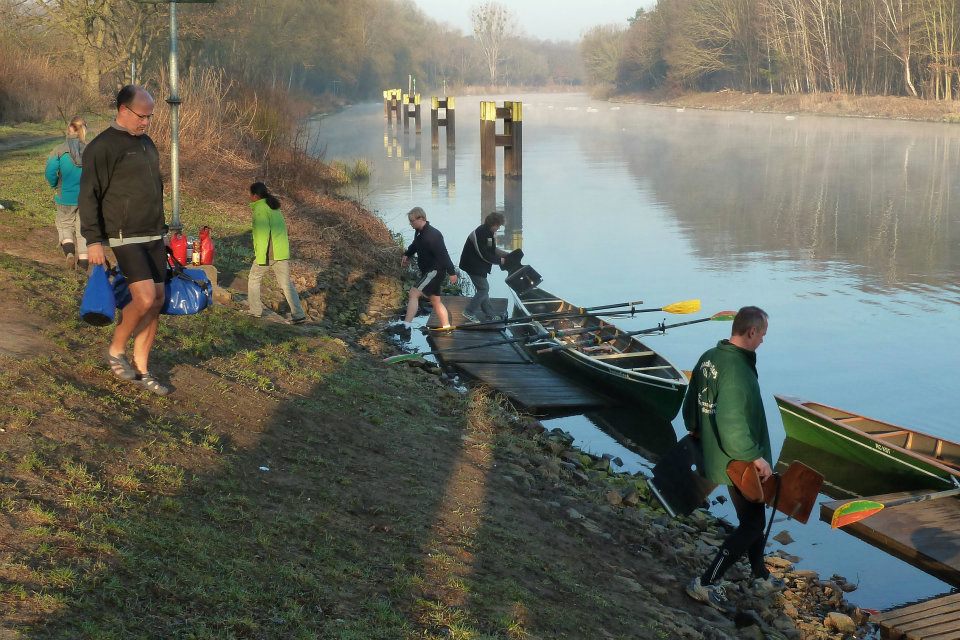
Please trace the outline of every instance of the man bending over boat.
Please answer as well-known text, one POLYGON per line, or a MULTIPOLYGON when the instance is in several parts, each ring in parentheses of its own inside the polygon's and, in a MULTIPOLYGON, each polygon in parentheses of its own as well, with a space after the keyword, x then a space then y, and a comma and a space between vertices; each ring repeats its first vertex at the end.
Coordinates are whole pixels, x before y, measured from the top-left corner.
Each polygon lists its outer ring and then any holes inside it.
POLYGON ((462 314, 468 322, 481 322, 480 313, 484 314, 482 320, 488 321, 498 319, 489 300, 490 287, 487 279, 493 265, 503 266, 507 252, 496 247, 495 234, 505 222, 504 216, 496 211, 486 216, 484 222, 469 235, 462 250, 459 266, 470 277, 475 289, 475 294, 468 303, 462 314))
POLYGON ((401 259, 401 264, 404 268, 409 264, 409 260, 413 255, 417 255, 421 278, 410 291, 404 323, 404 327, 409 328, 417 312, 420 296, 428 296, 442 328, 449 327, 449 315, 439 295, 443 276, 449 274, 449 282, 456 285, 457 277, 455 269, 444 242, 442 234, 428 222, 425 211, 419 207, 415 207, 408 212, 409 223, 415 230, 414 238, 401 259))
POLYGON ((729 604, 721 580, 726 571, 746 553, 751 566, 754 578, 772 582, 764 561, 765 504, 748 501, 726 474, 727 466, 733 460, 752 462, 761 481, 772 475, 770 439, 756 370, 756 350, 762 343, 768 327, 768 315, 758 307, 748 306, 739 310, 733 322, 731 337, 703 354, 696 365, 683 403, 682 412, 686 429, 700 439, 703 449, 706 478, 718 484, 726 484, 740 525, 723 543, 716 556, 702 576, 696 578, 685 588, 688 595, 721 611, 728 610, 729 604))

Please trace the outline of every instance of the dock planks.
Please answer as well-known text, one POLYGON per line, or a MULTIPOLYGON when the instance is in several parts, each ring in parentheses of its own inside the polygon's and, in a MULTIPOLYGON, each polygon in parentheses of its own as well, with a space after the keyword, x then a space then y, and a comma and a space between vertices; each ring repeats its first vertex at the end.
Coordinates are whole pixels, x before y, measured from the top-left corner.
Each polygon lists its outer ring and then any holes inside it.
MULTIPOLYGON (((929 501, 898 506, 884 510, 866 519, 843 528, 847 532, 889 553, 954 586, 960 586, 960 499, 953 496, 929 501)), ((849 500, 839 500, 821 504, 820 519, 829 522, 835 510, 849 500)), ((882 502, 930 491, 914 491, 869 497, 882 502)))
POLYGON ((871 618, 871 622, 876 622, 879 626, 882 640, 960 640, 960 594, 953 594, 885 612, 871 618))
MULTIPOLYGON (((611 402, 606 398, 548 368, 536 363, 518 344, 503 344, 463 351, 451 351, 437 355, 444 364, 456 367, 469 376, 496 389, 527 410, 542 414, 571 413, 608 406, 611 402)), ((469 329, 446 332, 430 332, 428 339, 432 349, 453 349, 513 338, 503 327, 495 325, 484 329, 469 329)), ((470 298, 452 296, 442 298, 454 326, 467 323, 461 314, 470 298)), ((503 315, 507 312, 507 299, 495 298, 490 300, 496 313, 503 315)), ((431 315, 426 326, 433 328, 440 326, 435 313, 431 315)))

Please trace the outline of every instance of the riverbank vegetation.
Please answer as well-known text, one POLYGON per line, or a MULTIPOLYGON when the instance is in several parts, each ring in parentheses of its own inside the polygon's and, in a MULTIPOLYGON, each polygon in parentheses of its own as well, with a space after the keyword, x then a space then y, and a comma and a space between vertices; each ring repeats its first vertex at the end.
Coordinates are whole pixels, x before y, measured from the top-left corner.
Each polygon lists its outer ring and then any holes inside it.
POLYGON ((650 11, 639 10, 627 25, 594 29, 582 42, 582 50, 591 82, 615 85, 619 91, 664 91, 669 94, 726 89, 791 95, 826 93, 860 95, 906 96, 936 101, 960 99, 960 10, 954 1, 828 0, 659 0, 650 11))
MULTIPOLYGON (((489 2, 477 7, 500 7, 496 24, 478 23, 475 32, 467 34, 433 20, 411 3, 398 0, 317 0, 222 0, 216 3, 186 3, 179 6, 181 75, 202 74, 212 69, 224 72, 229 87, 244 86, 265 91, 311 97, 328 94, 328 102, 378 97, 384 87, 407 87, 409 75, 417 79, 420 91, 454 91, 461 86, 497 83, 519 85, 577 85, 583 77, 575 43, 544 41, 524 35, 511 14, 500 4, 489 2), (495 35, 496 49, 491 49, 490 34, 495 35)), ((48 119, 99 107, 101 94, 111 94, 121 85, 134 82, 161 89, 168 51, 168 8, 167 4, 107 0, 91 3, 84 0, 0 0, 0 122, 48 119)))

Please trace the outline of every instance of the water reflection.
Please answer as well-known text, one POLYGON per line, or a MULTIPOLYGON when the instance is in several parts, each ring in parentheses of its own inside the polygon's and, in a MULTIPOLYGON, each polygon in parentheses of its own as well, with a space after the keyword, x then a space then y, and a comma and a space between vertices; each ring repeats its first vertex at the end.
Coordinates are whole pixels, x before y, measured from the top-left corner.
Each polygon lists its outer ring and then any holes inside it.
POLYGON ((498 179, 480 179, 480 219, 481 223, 488 214, 496 211, 502 213, 505 218, 505 224, 497 239, 500 248, 509 251, 523 248, 523 180, 519 177, 505 177, 503 183, 503 194, 502 207, 497 206, 498 179))
POLYGON ((412 172, 418 176, 422 171, 422 136, 405 131, 401 132, 399 125, 387 124, 384 129, 383 142, 385 154, 388 159, 401 161, 404 175, 408 175, 412 172))
MULTIPOLYGON (((631 174, 654 193, 657 200, 667 204, 699 254, 722 269, 742 261, 748 253, 763 252, 769 258, 801 259, 817 270, 835 260, 859 265, 864 288, 948 287, 956 293, 955 275, 960 265, 960 254, 954 250, 960 240, 960 228, 949 223, 956 218, 952 202, 959 180, 955 167, 960 155, 960 132, 941 125, 914 125, 899 135, 896 124, 861 121, 842 122, 813 118, 787 121, 781 116, 730 114, 719 120, 715 114, 673 113, 661 109, 639 123, 644 144, 633 144, 633 136, 616 136, 617 144, 631 174)), ((583 147, 587 153, 597 154, 596 139, 583 147)))
POLYGON ((456 195, 456 146, 447 146, 443 148, 431 148, 431 192, 434 198, 438 197, 441 192, 449 199, 454 199, 456 195), (441 154, 444 160, 441 166, 441 154))
POLYGON ((623 406, 585 414, 586 418, 598 428, 627 449, 655 463, 677 443, 677 437, 671 423, 648 414, 635 407, 623 406))

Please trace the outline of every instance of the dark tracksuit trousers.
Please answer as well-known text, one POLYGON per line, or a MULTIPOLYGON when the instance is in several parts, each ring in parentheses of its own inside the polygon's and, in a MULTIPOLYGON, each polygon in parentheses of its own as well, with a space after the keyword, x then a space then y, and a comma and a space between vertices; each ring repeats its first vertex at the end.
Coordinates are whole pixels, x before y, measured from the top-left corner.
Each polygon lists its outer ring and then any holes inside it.
POLYGON ((713 561, 701 578, 701 583, 705 585, 712 584, 720 580, 726 571, 746 552, 755 578, 766 577, 769 573, 764 563, 764 548, 765 504, 749 502, 736 487, 732 485, 728 487, 731 500, 737 513, 739 526, 724 542, 713 561))

